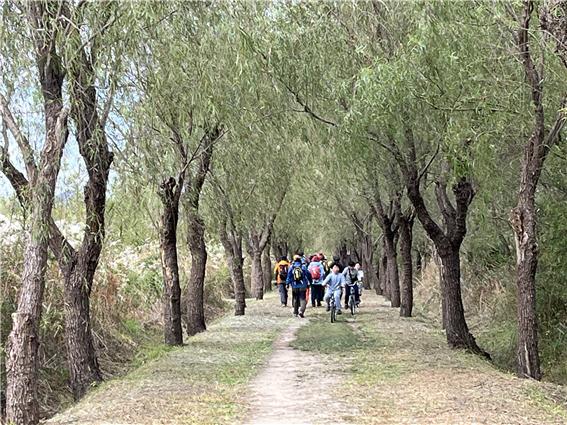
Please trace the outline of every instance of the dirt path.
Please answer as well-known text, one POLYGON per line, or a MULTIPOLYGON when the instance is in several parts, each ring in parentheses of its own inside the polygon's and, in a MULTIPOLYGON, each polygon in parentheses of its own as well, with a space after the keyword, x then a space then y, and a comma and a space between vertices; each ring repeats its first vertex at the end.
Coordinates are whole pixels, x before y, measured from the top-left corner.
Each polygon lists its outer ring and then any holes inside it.
POLYGON ((309 319, 296 319, 281 335, 274 345, 274 351, 265 368, 251 383, 249 388, 252 395, 250 401, 251 405, 249 419, 246 423, 250 425, 288 424, 341 423, 340 416, 344 408, 342 400, 333 400, 330 396, 335 385, 343 379, 341 365, 329 361, 328 356, 303 352, 292 348, 289 343, 294 340, 296 331, 302 326, 307 324, 309 319))

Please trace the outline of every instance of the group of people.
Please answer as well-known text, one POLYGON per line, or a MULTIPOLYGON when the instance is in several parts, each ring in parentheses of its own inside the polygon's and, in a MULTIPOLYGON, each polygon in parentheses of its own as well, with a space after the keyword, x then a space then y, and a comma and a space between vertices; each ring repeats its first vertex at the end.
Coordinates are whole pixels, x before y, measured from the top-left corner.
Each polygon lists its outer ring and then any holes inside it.
POLYGON ((306 310, 309 294, 312 307, 320 307, 324 301, 329 311, 330 307, 330 299, 334 298, 337 314, 341 314, 341 294, 344 292, 345 308, 349 308, 348 304, 350 295, 354 293, 356 305, 359 305, 363 287, 364 274, 359 264, 351 261, 346 267, 342 265, 338 256, 328 261, 322 252, 306 257, 303 252, 298 252, 290 263, 285 255, 279 259, 274 270, 274 277, 279 289, 281 305, 285 307, 288 303, 288 291, 291 286, 293 312, 294 316, 303 318, 306 310))

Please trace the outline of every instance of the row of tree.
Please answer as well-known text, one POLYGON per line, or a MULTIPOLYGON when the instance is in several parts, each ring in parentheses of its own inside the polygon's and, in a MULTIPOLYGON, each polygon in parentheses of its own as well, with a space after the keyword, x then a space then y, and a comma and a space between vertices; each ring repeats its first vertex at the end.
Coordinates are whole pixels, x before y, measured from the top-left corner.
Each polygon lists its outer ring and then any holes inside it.
POLYGON ((7 1, 3 6, 1 108, 4 144, 0 151, 1 168, 29 219, 22 281, 7 350, 7 419, 17 424, 37 424, 38 335, 46 266, 50 255, 57 261, 65 284, 65 338, 72 391, 77 399, 102 378, 92 335, 89 300, 105 236, 106 197, 113 163, 117 176, 110 190, 128 195, 150 188, 138 201, 140 213, 156 219, 163 273, 165 342, 176 346, 183 343, 182 318, 189 336, 205 330, 204 295, 208 240, 218 240, 224 248, 234 291, 236 316, 245 314, 244 253, 251 259, 251 295, 260 300, 271 285, 271 258, 305 246, 329 248, 349 244, 361 261, 372 285, 408 318, 413 308, 413 252, 438 257, 441 271, 442 317, 449 345, 485 355, 467 326, 461 291, 461 252, 477 194, 511 192, 510 176, 520 177, 520 186, 510 218, 517 247, 518 340, 517 361, 519 375, 540 379, 535 289, 538 252, 536 194, 544 162, 560 137, 565 120, 564 85, 567 60, 566 39, 567 1, 509 3, 470 2, 466 7, 451 2, 277 3, 90 3, 40 0, 32 2, 7 1), (87 173, 84 195, 84 237, 79 247, 73 247, 51 217, 60 165, 70 135, 74 136, 87 173), (178 239, 182 225, 192 270, 182 291, 178 239), (495 172, 510 154, 522 160, 510 163, 492 188, 495 172), (417 250, 413 229, 416 222, 421 224, 417 250))

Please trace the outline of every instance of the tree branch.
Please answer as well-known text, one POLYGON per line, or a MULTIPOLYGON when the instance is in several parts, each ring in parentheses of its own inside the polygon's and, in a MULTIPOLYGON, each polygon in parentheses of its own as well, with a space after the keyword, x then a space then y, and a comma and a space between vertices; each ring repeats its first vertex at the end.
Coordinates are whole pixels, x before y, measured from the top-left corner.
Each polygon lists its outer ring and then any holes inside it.
POLYGON ((8 102, 4 96, 0 93, 0 113, 6 126, 15 139, 23 157, 27 173, 29 178, 34 181, 37 169, 34 157, 34 152, 27 138, 24 136, 16 122, 9 108, 8 102))

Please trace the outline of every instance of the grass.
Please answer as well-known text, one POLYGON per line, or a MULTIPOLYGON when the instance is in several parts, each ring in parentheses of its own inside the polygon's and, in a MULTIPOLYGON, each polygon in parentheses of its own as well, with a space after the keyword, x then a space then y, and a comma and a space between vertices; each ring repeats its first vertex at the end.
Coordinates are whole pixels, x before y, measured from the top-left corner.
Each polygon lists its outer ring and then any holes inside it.
POLYGON ((557 400, 550 396, 551 391, 544 391, 541 387, 531 382, 527 387, 526 392, 528 396, 537 408, 550 415, 560 417, 564 419, 567 424, 567 401, 566 396, 564 391, 562 395, 563 400, 557 400), (561 402, 566 404, 561 405, 561 402))
POLYGON ((69 421, 85 424, 124 422, 142 424, 164 423, 195 424, 222 424, 238 422, 246 415, 245 402, 245 389, 251 378, 255 376, 272 350, 272 344, 277 336, 290 322, 288 312, 276 308, 271 294, 266 301, 246 301, 249 305, 246 316, 236 317, 229 315, 222 317, 209 326, 207 331, 190 338, 184 347, 171 348, 161 345, 146 349, 136 361, 140 366, 122 378, 105 383, 76 406, 53 418, 49 423, 65 423, 69 421))
POLYGON ((311 351, 328 354, 337 353, 341 354, 351 350, 355 350, 361 346, 362 342, 360 338, 354 331, 352 327, 346 322, 338 322, 331 324, 319 316, 311 320, 309 324, 300 328, 297 333, 296 338, 291 344, 292 347, 305 351, 311 351))

